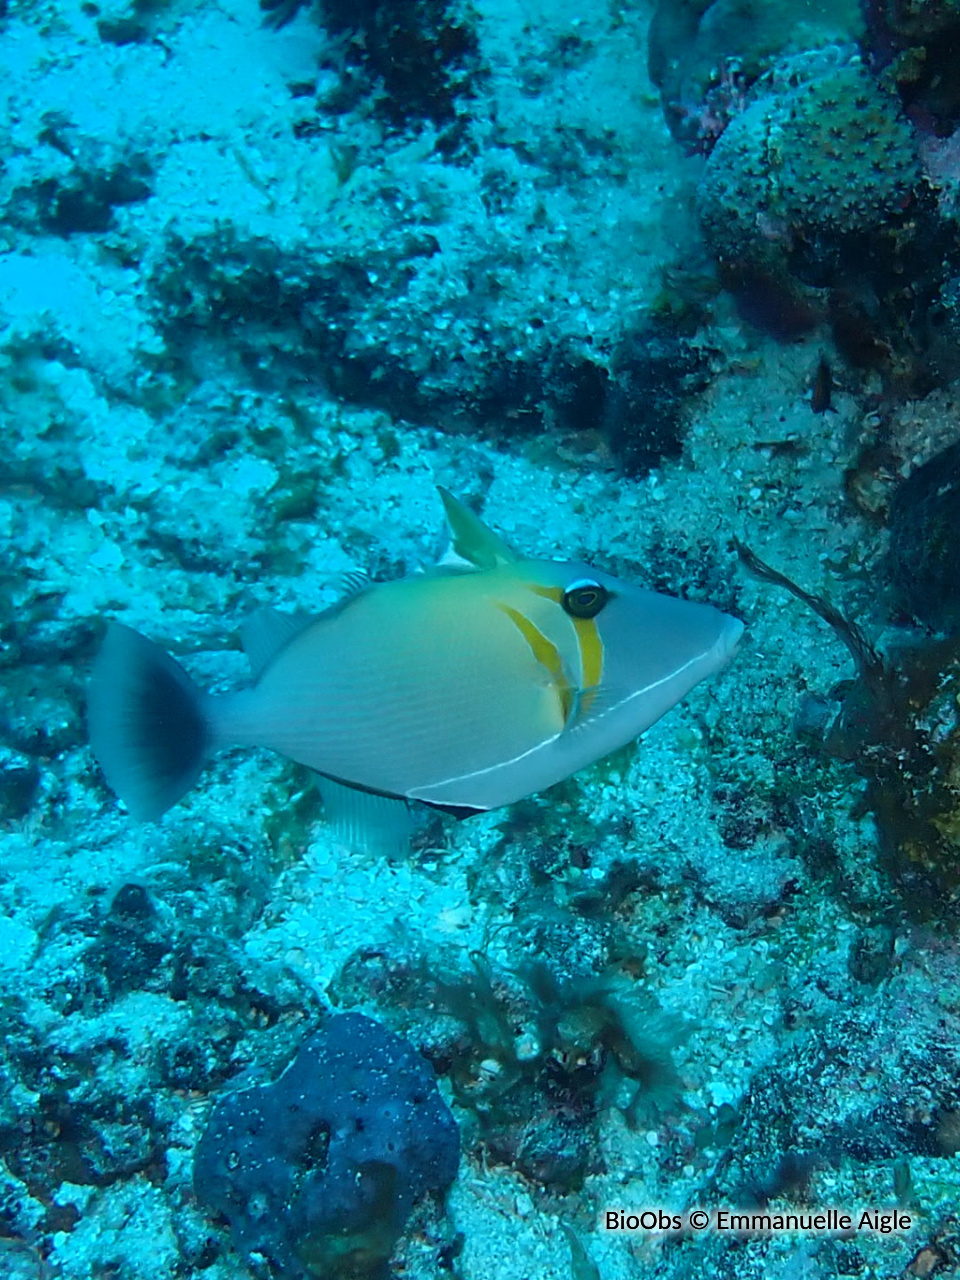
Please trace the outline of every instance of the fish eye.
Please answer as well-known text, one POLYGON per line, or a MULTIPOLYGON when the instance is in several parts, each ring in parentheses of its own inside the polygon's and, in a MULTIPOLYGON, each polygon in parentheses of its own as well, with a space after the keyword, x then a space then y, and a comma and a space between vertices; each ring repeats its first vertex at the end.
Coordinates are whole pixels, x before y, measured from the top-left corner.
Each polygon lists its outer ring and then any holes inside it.
POLYGON ((606 605, 610 594, 604 586, 594 580, 582 579, 575 582, 565 590, 562 599, 562 605, 565 611, 574 618, 589 619, 596 617, 606 605))

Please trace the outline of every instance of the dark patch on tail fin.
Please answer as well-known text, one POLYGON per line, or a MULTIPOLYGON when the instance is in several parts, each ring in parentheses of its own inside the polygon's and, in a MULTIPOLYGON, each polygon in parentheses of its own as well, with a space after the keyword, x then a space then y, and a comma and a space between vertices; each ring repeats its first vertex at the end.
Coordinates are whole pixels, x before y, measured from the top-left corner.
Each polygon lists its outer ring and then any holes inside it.
POLYGON ((94 665, 88 700, 88 720, 92 750, 108 782, 136 818, 155 821, 192 786, 201 771, 212 744, 204 697, 181 666, 157 645, 124 625, 110 622, 103 646, 94 665))

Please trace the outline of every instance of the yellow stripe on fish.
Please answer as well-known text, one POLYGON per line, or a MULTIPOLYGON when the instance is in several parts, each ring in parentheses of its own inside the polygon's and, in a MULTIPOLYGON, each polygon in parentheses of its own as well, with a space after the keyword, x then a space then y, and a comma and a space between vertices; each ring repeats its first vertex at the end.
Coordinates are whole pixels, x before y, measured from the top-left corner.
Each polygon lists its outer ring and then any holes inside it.
POLYGON ((601 683, 603 667, 603 643, 595 618, 570 616, 563 608, 564 590, 556 587, 545 587, 529 582, 527 589, 538 596, 552 602, 557 608, 557 623, 572 626, 579 660, 579 678, 570 672, 557 645, 552 641, 520 610, 498 601, 498 607, 510 616, 527 641, 535 657, 547 671, 560 701, 565 728, 587 714, 601 683))
POLYGON ((577 719, 587 716, 601 686, 603 666, 603 645, 595 619, 586 619, 574 618, 573 622, 579 642, 581 659, 582 685, 578 695, 576 711, 577 719))
POLYGON ((499 603, 498 607, 511 619, 529 645, 534 656, 548 674, 551 684, 559 700, 564 726, 568 723, 576 703, 576 689, 569 677, 558 649, 531 621, 518 610, 504 603, 499 603))

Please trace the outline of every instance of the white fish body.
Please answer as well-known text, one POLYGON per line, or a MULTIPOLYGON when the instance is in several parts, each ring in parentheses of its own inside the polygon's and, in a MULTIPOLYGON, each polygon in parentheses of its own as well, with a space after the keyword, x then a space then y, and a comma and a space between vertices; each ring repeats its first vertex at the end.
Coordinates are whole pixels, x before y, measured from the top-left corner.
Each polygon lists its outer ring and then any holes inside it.
POLYGON ((450 495, 443 494, 459 551, 476 567, 470 571, 442 572, 366 586, 306 624, 268 613, 253 630, 250 644, 259 674, 251 687, 217 699, 200 694, 179 665, 148 640, 111 623, 90 689, 91 742, 108 780, 136 816, 156 818, 192 784, 210 752, 228 744, 268 747, 311 768, 356 797, 377 795, 384 815, 392 802, 419 801, 464 812, 497 808, 552 785, 637 737, 699 682, 730 660, 743 630, 741 622, 715 609, 638 588, 581 563, 519 559, 450 495))

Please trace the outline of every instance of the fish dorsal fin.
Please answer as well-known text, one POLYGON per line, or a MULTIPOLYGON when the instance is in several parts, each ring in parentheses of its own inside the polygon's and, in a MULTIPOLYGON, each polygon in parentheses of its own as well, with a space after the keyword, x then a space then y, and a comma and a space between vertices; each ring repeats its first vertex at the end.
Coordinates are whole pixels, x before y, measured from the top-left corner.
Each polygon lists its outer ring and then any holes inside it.
POLYGON ((326 775, 316 774, 316 780, 323 800, 325 817, 339 839, 351 847, 391 857, 401 856, 407 850, 409 837, 414 826, 409 804, 404 798, 369 792, 333 779, 326 775))
POLYGON ((308 625, 311 619, 305 614, 285 614, 264 606, 248 616, 241 625, 240 633, 242 646, 250 662, 254 679, 258 679, 277 653, 296 635, 308 625))
POLYGON ((459 557, 480 569, 491 569, 516 562, 518 558, 516 554, 500 537, 487 527, 473 511, 442 486, 438 487, 452 535, 452 548, 459 557))

